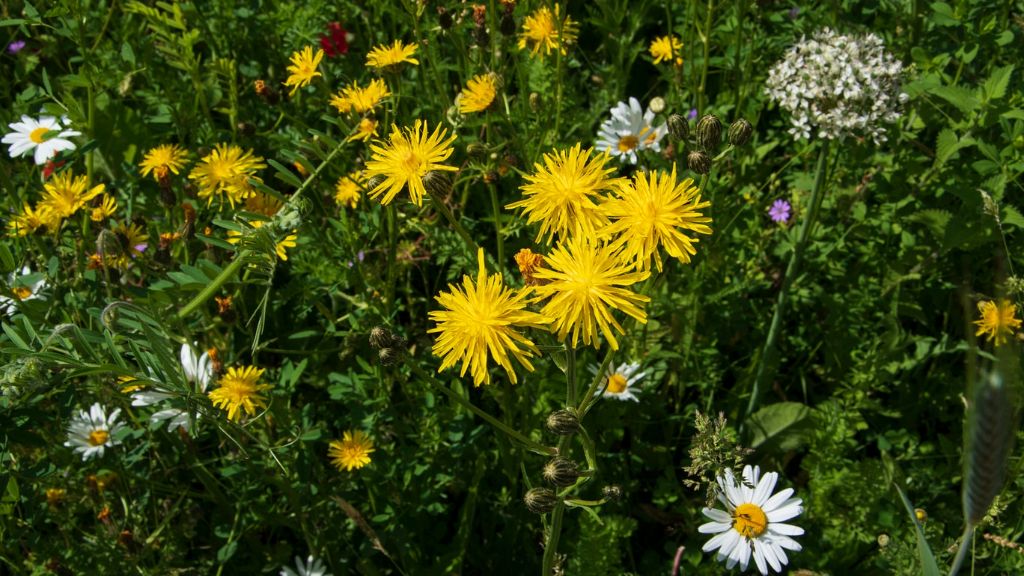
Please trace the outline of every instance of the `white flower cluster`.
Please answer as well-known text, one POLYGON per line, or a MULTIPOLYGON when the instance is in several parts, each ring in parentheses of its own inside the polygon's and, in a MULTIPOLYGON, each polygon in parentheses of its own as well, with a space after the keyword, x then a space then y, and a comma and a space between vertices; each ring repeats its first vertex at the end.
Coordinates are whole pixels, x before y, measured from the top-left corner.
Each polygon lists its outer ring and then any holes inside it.
POLYGON ((882 40, 874 34, 863 36, 842 35, 825 28, 814 35, 813 39, 804 39, 770 70, 766 90, 769 97, 791 113, 793 126, 789 132, 798 138, 808 139, 814 126, 820 138, 838 139, 848 135, 862 135, 870 138, 877 144, 886 141, 883 124, 894 122, 900 115, 900 105, 907 100, 907 95, 900 90, 901 63, 885 50, 882 40))

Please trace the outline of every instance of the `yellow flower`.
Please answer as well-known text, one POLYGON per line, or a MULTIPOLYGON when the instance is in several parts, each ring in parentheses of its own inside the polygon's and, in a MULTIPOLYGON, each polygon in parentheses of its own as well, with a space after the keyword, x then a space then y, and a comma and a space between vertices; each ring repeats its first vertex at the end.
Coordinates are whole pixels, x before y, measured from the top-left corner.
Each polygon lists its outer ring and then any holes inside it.
POLYGON ((290 58, 291 64, 286 68, 290 74, 284 84, 292 87, 288 95, 291 96, 300 88, 308 85, 314 77, 323 75, 316 70, 324 55, 324 51, 319 48, 314 56, 311 46, 306 46, 299 52, 294 52, 290 58))
POLYGON ((428 124, 421 120, 416 120, 413 127, 401 130, 394 125, 388 142, 377 141, 371 145, 372 157, 366 164, 365 175, 367 179, 380 175, 385 177, 376 187, 369 192, 369 196, 375 199, 382 195, 381 204, 388 205, 403 188, 408 187, 411 201, 419 207, 422 203, 422 198, 426 193, 422 178, 429 172, 434 170, 453 171, 458 169, 440 163, 449 158, 453 151, 451 145, 456 136, 445 139, 447 130, 438 125, 433 132, 428 135, 428 124))
POLYGON ((418 48, 418 44, 414 43, 406 46, 400 40, 396 40, 391 46, 385 44, 374 47, 367 55, 366 66, 378 69, 388 68, 406 62, 415 65, 419 64, 418 60, 412 57, 418 48))
POLYGON ((994 341, 997 346, 1006 342, 1006 337, 1014 335, 1014 330, 1021 327, 1021 320, 1014 317, 1018 306, 1003 298, 998 304, 992 301, 980 301, 977 306, 982 317, 974 322, 978 327, 975 336, 985 334, 988 341, 994 341))
POLYGON ((517 383, 517 378, 509 358, 509 354, 530 372, 534 369, 529 359, 540 353, 534 343, 514 328, 521 327, 538 327, 548 323, 552 319, 525 309, 530 288, 518 291, 507 289, 503 284, 501 274, 488 275, 485 266, 484 253, 481 248, 478 252, 478 275, 475 283, 468 275, 463 275, 462 288, 449 284, 449 292, 442 292, 435 298, 445 309, 430 312, 429 317, 438 324, 427 332, 438 334, 432 349, 434 355, 443 358, 438 373, 462 361, 460 376, 464 376, 469 369, 476 386, 491 383, 487 364, 489 355, 504 369, 512 383, 517 383))
POLYGON ((682 58, 677 56, 677 52, 682 49, 682 44, 681 40, 673 36, 670 35, 657 38, 651 42, 649 51, 654 60, 654 64, 659 64, 664 61, 674 60, 676 66, 682 65, 682 58))
POLYGON ((115 212, 117 208, 117 202, 115 198, 106 194, 104 194, 99 205, 93 208, 90 217, 93 222, 100 222, 112 216, 115 212))
POLYGON ((346 139, 350 142, 358 140, 367 141, 372 137, 377 135, 377 122, 369 117, 362 118, 353 134, 346 139))
POLYGON ((543 48, 544 56, 549 55, 553 49, 559 49, 563 55, 566 54, 566 45, 570 44, 575 41, 578 33, 578 25, 567 15, 561 25, 561 31, 559 31, 557 22, 560 18, 560 4, 554 4, 554 15, 547 6, 539 8, 526 18, 518 44, 519 49, 530 47, 532 56, 537 56, 543 48))
POLYGON ((45 213, 48 226, 52 223, 54 228, 59 226, 60 221, 71 216, 81 209, 92 199, 104 192, 105 187, 102 183, 88 190, 87 177, 83 175, 75 178, 70 170, 53 176, 44 186, 45 191, 43 199, 37 204, 37 210, 45 213))
POLYGON ((177 175, 184 166, 187 152, 176 145, 170 144, 164 144, 148 150, 140 165, 142 176, 153 175, 154 180, 158 182, 165 180, 169 172, 177 175))
POLYGON ((335 188, 335 200, 338 205, 348 205, 349 208, 356 208, 361 196, 361 191, 365 184, 362 172, 358 170, 341 177, 337 182, 335 188))
POLYGON ((249 197, 245 199, 245 210, 251 212, 271 217, 279 211, 283 204, 278 198, 262 192, 254 191, 249 197))
POLYGON ((250 416, 255 415, 257 407, 266 408, 266 399, 258 393, 271 388, 269 384, 262 384, 258 382, 265 371, 254 366, 245 366, 240 368, 229 368, 227 374, 218 381, 219 387, 207 393, 214 406, 223 409, 227 410, 229 419, 237 422, 240 418, 240 407, 250 416))
MULTIPOLYGON (((286 235, 284 239, 275 244, 275 250, 277 257, 283 261, 287 261, 288 257, 286 251, 287 249, 296 247, 297 234, 293 233, 286 235)), ((238 245, 244 235, 241 231, 229 230, 227 242, 238 245)), ((259 220, 245 222, 254 229, 260 229, 265 223, 265 221, 259 220)))
POLYGON ((56 218, 50 213, 34 208, 25 202, 21 213, 16 215, 7 223, 8 233, 11 236, 24 237, 37 231, 40 227, 45 226, 53 230, 57 228, 61 222, 61 218, 56 218))
POLYGON ((636 171, 632 184, 621 185, 616 197, 608 199, 602 206, 603 213, 611 220, 611 224, 600 231, 599 237, 610 240, 610 247, 620 253, 621 258, 641 270, 650 270, 653 255, 659 273, 662 269, 662 259, 657 247, 663 246, 668 255, 688 264, 696 251, 693 245, 699 239, 686 236, 686 230, 698 234, 711 234, 710 217, 703 216, 699 210, 710 206, 710 202, 701 202, 700 191, 689 178, 677 183, 675 165, 670 173, 659 171, 636 171))
POLYGON ((369 454, 375 451, 372 440, 364 432, 357 430, 344 432, 342 440, 335 440, 330 442, 328 456, 339 471, 349 471, 363 467, 371 462, 369 454))
MULTIPOLYGON (((101 253, 107 266, 125 270, 131 265, 132 260, 142 255, 148 247, 148 236, 141 225, 118 223, 112 230, 117 242, 110 253, 101 253)), ((103 246, 105 251, 109 246, 103 246)))
POLYGON ((613 349, 618 350, 618 343, 612 330, 613 326, 622 335, 623 329, 612 315, 611 309, 620 310, 642 323, 646 323, 646 313, 641 306, 651 299, 626 288, 647 278, 649 271, 631 271, 630 267, 621 263, 612 247, 597 243, 591 236, 577 235, 566 241, 562 241, 545 259, 544 265, 534 274, 539 283, 535 290, 538 296, 549 299, 540 313, 555 319, 552 328, 562 342, 572 329, 572 347, 577 345, 581 334, 584 343, 599 348, 598 329, 605 336, 613 349))
POLYGON ((557 233, 562 239, 571 234, 593 236, 597 230, 607 223, 606 217, 602 214, 596 201, 602 192, 611 192, 621 181, 608 177, 616 168, 605 166, 610 158, 605 152, 591 159, 592 148, 582 151, 578 143, 571 149, 544 155, 544 166, 535 163, 534 174, 526 176, 527 184, 520 188, 526 198, 505 206, 510 209, 522 207, 528 223, 541 222, 537 238, 538 242, 547 234, 549 242, 557 233))
POLYGON ((47 502, 50 507, 57 507, 63 502, 66 496, 66 490, 59 488, 46 488, 45 493, 47 502))
POLYGON ((355 81, 351 86, 344 88, 330 100, 330 104, 343 114, 351 112, 362 114, 373 110, 383 99, 391 95, 387 86, 382 79, 373 79, 367 87, 361 89, 355 81))
POLYGON ((254 175, 257 170, 266 167, 261 157, 253 155, 252 151, 244 151, 234 144, 218 144, 212 152, 204 157, 190 172, 189 179, 197 181, 199 198, 206 198, 209 206, 215 196, 225 196, 232 207, 253 194, 254 190, 247 180, 251 179, 262 181, 254 175))
POLYGON ((515 254, 514 259, 524 280, 524 285, 536 285, 536 280, 533 275, 539 267, 543 264, 543 256, 539 254, 533 253, 529 248, 524 248, 515 254))
POLYGON ((467 82, 467 86, 460 95, 458 101, 459 112, 464 114, 469 113, 485 111, 491 105, 494 100, 496 95, 498 78, 495 74, 490 73, 475 76, 467 82))

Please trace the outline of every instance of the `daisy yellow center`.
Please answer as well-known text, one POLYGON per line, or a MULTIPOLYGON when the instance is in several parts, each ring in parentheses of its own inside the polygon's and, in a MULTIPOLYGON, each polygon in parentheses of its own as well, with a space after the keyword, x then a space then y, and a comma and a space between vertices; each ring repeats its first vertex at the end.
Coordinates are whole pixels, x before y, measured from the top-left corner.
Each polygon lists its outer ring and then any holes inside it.
POLYGON ((46 134, 51 130, 45 127, 39 127, 34 130, 29 134, 29 138, 35 143, 38 144, 44 142, 46 134))
POLYGON ((624 392, 629 384, 626 377, 619 373, 614 373, 608 380, 607 387, 607 391, 614 394, 620 394, 624 392))
POLYGON ((101 429, 91 431, 88 437, 88 441, 91 446, 100 446, 106 444, 109 438, 109 432, 105 430, 101 429))
POLYGON ((618 144, 618 150, 623 153, 628 152, 635 149, 639 144, 639 140, 636 136, 631 134, 620 138, 618 144))
POLYGON ((762 508, 752 503, 745 503, 736 507, 733 516, 733 528, 740 534, 748 538, 755 538, 760 536, 766 531, 768 523, 767 517, 762 508))
POLYGON ((32 292, 30 288, 24 287, 17 287, 12 290, 14 297, 18 300, 23 300, 31 296, 32 292))

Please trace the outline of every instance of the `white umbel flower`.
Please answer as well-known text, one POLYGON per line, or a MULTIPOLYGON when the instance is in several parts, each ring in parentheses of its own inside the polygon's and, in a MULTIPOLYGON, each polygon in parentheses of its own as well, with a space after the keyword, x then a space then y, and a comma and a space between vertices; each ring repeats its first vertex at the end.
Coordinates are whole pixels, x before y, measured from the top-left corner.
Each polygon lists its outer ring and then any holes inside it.
POLYGON ((295 560, 297 571, 293 570, 289 567, 283 567, 278 576, 332 576, 328 572, 322 561, 311 554, 304 565, 300 557, 296 556, 295 560))
POLYGON ((51 116, 42 116, 37 120, 23 114, 21 121, 9 124, 9 128, 14 130, 3 137, 2 143, 9 145, 9 153, 12 158, 21 156, 33 150, 35 163, 42 166, 57 153, 64 150, 72 150, 76 148, 75 144, 65 138, 73 136, 81 136, 80 132, 72 130, 65 130, 60 120, 51 116))
MULTIPOLYGON (((645 372, 640 371, 640 363, 623 363, 616 367, 609 369, 603 379, 601 395, 623 401, 628 400, 639 401, 636 395, 640 390, 635 385, 645 376, 645 372)), ((600 368, 592 364, 589 368, 592 374, 596 374, 600 368)))
POLYGON ((11 288, 11 295, 0 295, 0 313, 8 316, 14 313, 18 302, 41 298, 41 291, 46 288, 46 281, 41 277, 34 281, 25 281, 21 279, 32 274, 31 270, 27 265, 17 274, 10 274, 8 277, 8 284, 11 288))
POLYGON ((68 429, 68 440, 63 444, 82 454, 83 461, 100 456, 104 453, 105 448, 120 444, 119 440, 115 439, 115 435, 126 427, 117 420, 121 409, 116 409, 108 416, 105 409, 98 403, 93 403, 88 412, 80 410, 78 415, 73 419, 68 429))
POLYGON ((737 482, 731 470, 726 468, 724 477, 719 476, 717 480, 720 487, 718 499, 725 506, 725 511, 705 508, 701 512, 712 521, 697 528, 700 533, 715 534, 701 549, 705 552, 717 551, 717 560, 726 562, 726 567, 730 569, 739 564, 741 570, 745 571, 752 556, 760 574, 769 575, 769 568, 781 573, 788 560, 785 550, 798 551, 802 548, 792 537, 802 535, 805 531, 798 526, 782 523, 801 514, 803 510, 801 499, 791 497, 794 491, 789 487, 772 496, 779 475, 773 471, 761 477, 759 468, 747 465, 743 468, 743 482, 737 482))
POLYGON ((808 139, 816 128, 818 138, 840 139, 846 136, 866 136, 877 144, 887 140, 882 124, 895 122, 900 115, 900 107, 909 97, 899 89, 903 64, 886 52, 882 40, 876 35, 855 36, 841 35, 826 28, 814 34, 813 39, 803 39, 770 70, 766 86, 768 97, 791 114, 792 127, 788 131, 797 138, 808 139))
POLYGON ((598 150, 607 151, 611 156, 618 157, 621 162, 637 163, 637 151, 650 149, 656 152, 661 152, 660 141, 668 132, 667 124, 663 123, 659 126, 654 127, 655 112, 648 108, 645 112, 636 98, 630 97, 628 103, 620 102, 610 110, 611 117, 603 122, 599 130, 597 145, 598 150))

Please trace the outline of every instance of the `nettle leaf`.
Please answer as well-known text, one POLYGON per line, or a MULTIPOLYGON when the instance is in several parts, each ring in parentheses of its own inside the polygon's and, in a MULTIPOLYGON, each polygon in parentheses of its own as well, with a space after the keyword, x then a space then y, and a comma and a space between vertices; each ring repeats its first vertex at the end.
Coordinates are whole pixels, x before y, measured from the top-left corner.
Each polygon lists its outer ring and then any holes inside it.
POLYGON ((995 69, 984 83, 983 90, 986 100, 998 100, 1005 96, 1012 73, 1014 69, 1014 65, 1008 65, 995 69))
POLYGON ((946 228, 952 218, 952 213, 944 210, 934 209, 924 209, 913 214, 907 217, 907 221, 922 224, 934 235, 937 240, 944 238, 946 233, 946 228))
POLYGON ((941 86, 932 90, 933 94, 945 100, 966 114, 976 111, 979 106, 979 101, 973 92, 967 89, 956 86, 941 86))
POLYGON ((751 433, 750 447, 757 449, 763 446, 770 445, 774 449, 785 451, 796 449, 806 442, 812 427, 812 410, 809 406, 796 402, 781 402, 764 407, 749 418, 747 424, 751 433))
POLYGON ((1011 205, 1003 205, 1001 221, 1004 225, 1011 226, 1021 229, 1024 229, 1024 216, 1016 208, 1011 205))

